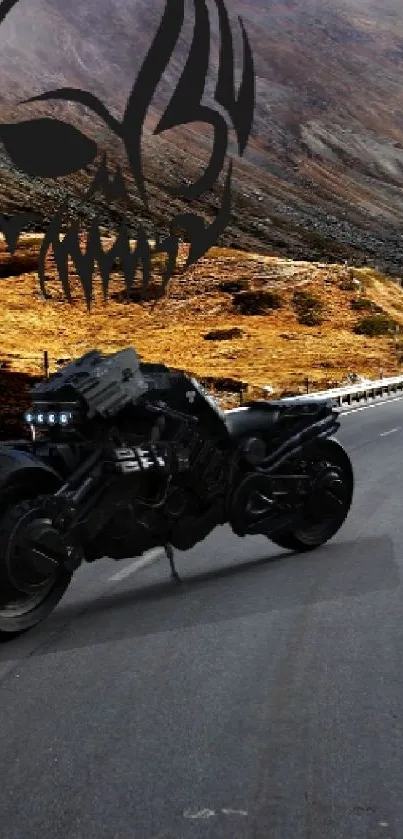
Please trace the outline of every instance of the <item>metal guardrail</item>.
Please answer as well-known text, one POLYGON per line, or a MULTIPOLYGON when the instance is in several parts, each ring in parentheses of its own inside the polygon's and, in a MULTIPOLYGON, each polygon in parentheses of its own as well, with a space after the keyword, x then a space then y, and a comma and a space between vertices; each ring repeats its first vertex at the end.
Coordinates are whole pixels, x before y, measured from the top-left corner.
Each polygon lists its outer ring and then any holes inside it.
POLYGON ((323 397, 334 399, 336 404, 341 408, 350 406, 355 403, 358 404, 372 401, 379 397, 389 396, 395 394, 403 393, 403 376, 385 378, 378 380, 361 382, 357 384, 323 391, 311 392, 307 394, 294 397, 288 397, 283 400, 293 399, 308 400, 312 398, 323 397))

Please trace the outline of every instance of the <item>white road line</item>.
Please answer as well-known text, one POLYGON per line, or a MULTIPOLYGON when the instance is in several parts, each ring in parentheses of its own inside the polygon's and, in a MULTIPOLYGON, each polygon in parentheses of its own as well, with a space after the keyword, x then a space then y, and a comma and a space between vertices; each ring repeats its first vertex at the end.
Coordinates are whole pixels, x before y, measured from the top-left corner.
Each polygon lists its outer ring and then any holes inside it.
POLYGON ((114 582, 122 580, 134 573, 152 564, 160 558, 165 555, 164 549, 160 547, 156 547, 146 552, 143 556, 109 578, 109 580, 114 582))
POLYGON ((184 818, 191 819, 205 819, 217 816, 221 813, 225 815, 232 815, 249 816, 248 811, 244 810, 229 808, 223 808, 219 811, 214 811, 208 808, 205 808, 199 811, 193 812, 189 809, 185 810, 183 813, 184 818))
POLYGON ((395 433, 400 430, 401 430, 401 427, 398 427, 382 433, 380 433, 380 437, 385 437, 391 434, 395 433))
POLYGON ((216 811, 211 810, 207 808, 197 811, 192 813, 191 810, 185 810, 183 814, 184 818, 193 819, 204 819, 216 816, 216 811))

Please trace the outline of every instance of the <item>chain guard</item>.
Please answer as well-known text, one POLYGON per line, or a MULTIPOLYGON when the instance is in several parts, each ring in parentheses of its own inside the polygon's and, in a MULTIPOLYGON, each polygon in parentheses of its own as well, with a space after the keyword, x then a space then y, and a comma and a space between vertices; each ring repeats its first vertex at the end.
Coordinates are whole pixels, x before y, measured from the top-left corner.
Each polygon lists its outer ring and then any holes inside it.
POLYGON ((255 473, 247 474, 235 488, 228 498, 227 507, 228 522, 236 535, 243 536, 247 534, 260 532, 259 522, 265 527, 275 523, 278 516, 295 519, 303 513, 319 518, 339 515, 344 502, 345 486, 342 472, 338 466, 323 460, 301 475, 301 462, 297 474, 286 475, 255 473), (283 491, 278 498, 278 489, 283 485, 283 491))

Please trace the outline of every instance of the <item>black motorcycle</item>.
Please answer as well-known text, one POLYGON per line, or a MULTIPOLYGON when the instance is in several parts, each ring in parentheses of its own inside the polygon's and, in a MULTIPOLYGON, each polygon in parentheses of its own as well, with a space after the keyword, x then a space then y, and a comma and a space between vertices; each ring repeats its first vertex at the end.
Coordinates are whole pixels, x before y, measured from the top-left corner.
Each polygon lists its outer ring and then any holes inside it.
POLYGON ((341 528, 351 506, 354 482, 351 462, 342 445, 331 436, 341 426, 331 399, 316 398, 257 401, 224 412, 195 378, 161 364, 141 363, 132 348, 108 355, 93 350, 31 388, 32 409, 24 415, 31 431, 31 439, 4 442, 0 446, 0 634, 8 637, 34 626, 46 617, 62 597, 74 572, 83 563, 107 556, 115 560, 136 557, 156 546, 164 546, 174 580, 181 582, 175 567, 173 548, 186 551, 205 538, 217 526, 228 522, 236 535, 264 534, 279 547, 296 551, 312 550, 329 540, 341 528))

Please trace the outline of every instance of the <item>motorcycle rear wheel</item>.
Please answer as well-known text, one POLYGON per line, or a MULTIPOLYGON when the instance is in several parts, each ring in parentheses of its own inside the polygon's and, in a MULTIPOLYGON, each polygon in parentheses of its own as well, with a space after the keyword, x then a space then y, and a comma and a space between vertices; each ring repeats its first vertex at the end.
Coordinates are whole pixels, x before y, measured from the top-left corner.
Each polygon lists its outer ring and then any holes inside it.
POLYGON ((347 517, 352 503, 354 487, 354 478, 351 461, 344 448, 336 439, 331 439, 317 442, 306 459, 308 463, 308 470, 319 468, 322 463, 339 476, 340 483, 336 482, 333 489, 338 500, 335 512, 324 515, 315 511, 315 498, 319 508, 323 501, 323 490, 319 488, 319 494, 308 499, 303 523, 296 528, 281 531, 271 534, 269 538, 276 546, 289 550, 300 553, 314 550, 327 542, 339 531, 347 517))
POLYGON ((0 505, 1 512, 0 521, 0 641, 9 640, 27 630, 32 628, 48 616, 63 596, 71 580, 72 573, 63 568, 51 576, 35 574, 30 570, 29 591, 23 591, 15 584, 7 558, 7 550, 10 538, 20 518, 24 508, 28 511, 32 506, 32 500, 38 492, 31 487, 27 486, 16 489, 1 496, 0 505))

